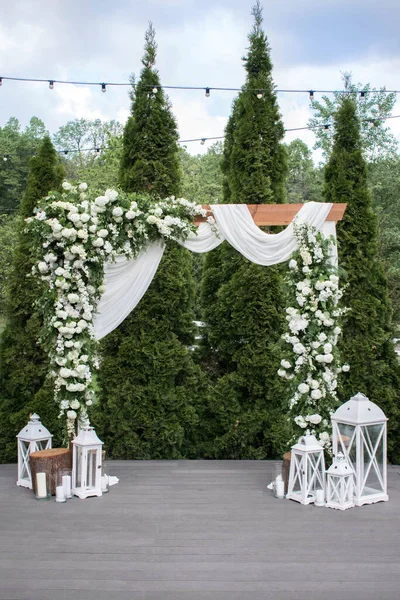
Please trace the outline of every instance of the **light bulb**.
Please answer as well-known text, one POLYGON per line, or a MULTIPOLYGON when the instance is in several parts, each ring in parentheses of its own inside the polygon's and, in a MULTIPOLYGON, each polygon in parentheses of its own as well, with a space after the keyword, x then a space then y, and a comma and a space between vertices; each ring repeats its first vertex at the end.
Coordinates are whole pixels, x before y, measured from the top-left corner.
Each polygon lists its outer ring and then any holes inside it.
POLYGON ((206 140, 204 137, 202 140, 201 138, 201 145, 204 145, 206 140))
POLYGON ((3 157, 3 161, 5 161, 5 163, 8 159, 8 155, 4 155, 3 157))
POLYGON ((158 91, 158 87, 154 86, 152 91, 155 95, 158 91))
POLYGON ((106 85, 107 84, 103 83, 101 85, 101 90, 104 94, 106 91, 106 85))
POLYGON ((330 126, 329 124, 325 124, 324 127, 325 130, 328 130, 330 126))
POLYGON ((205 88, 205 96, 208 97, 210 96, 210 88, 206 87, 208 88, 205 88))
POLYGON ((360 91, 360 99, 363 100, 365 99, 365 93, 364 91, 360 91))
POLYGON ((1 86, 3 81, 1 77, 0 80, 0 86, 1 86))
POLYGON ((49 82, 49 89, 52 89, 50 90, 54 89, 54 82, 55 81, 51 80, 49 82))
POLYGON ((100 152, 100 148, 96 148, 96 153, 99 154, 100 152))
POLYGON ((314 92, 315 91, 311 90, 309 92, 309 98, 311 101, 314 100, 314 92))
POLYGON ((64 150, 64 154, 67 155, 69 151, 68 150, 64 150))
POLYGON ((260 91, 258 91, 257 96, 258 99, 262 99, 263 97, 263 93, 260 91))

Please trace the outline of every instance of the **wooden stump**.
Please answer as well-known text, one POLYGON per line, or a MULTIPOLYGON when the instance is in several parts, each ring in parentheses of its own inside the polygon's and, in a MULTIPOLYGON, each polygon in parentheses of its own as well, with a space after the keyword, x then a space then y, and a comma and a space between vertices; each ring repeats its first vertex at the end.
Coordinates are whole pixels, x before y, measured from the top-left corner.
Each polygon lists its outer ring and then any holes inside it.
POLYGON ((288 490, 289 477, 290 467, 291 456, 291 452, 290 451, 286 453, 285 452, 282 468, 282 477, 284 481, 284 486, 285 494, 287 494, 288 490))
POLYGON ((70 450, 67 448, 52 448, 31 453, 30 458, 30 462, 32 478, 33 491, 36 493, 36 474, 42 472, 46 473, 47 477, 47 493, 50 493, 55 496, 57 483, 57 474, 60 470, 72 468, 72 456, 70 450))

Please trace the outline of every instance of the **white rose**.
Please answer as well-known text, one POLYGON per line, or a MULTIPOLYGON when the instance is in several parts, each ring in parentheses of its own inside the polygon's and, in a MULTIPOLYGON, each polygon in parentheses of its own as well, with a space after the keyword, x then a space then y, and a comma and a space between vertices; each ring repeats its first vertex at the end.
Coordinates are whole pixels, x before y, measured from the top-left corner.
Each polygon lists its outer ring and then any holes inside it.
POLYGON ((77 414, 74 410, 71 410, 67 411, 67 418, 70 420, 75 420, 77 418, 77 414))
POLYGON ((49 268, 46 262, 39 262, 38 264, 38 268, 41 273, 45 273, 48 272, 49 268))
POLYGON ((79 295, 74 293, 69 293, 67 297, 69 303, 74 304, 79 302, 79 295))
POLYGON ((108 198, 104 196, 100 196, 95 199, 95 205, 97 205, 99 207, 103 207, 107 205, 109 201, 109 199, 108 198))
POLYGON ((89 214, 85 213, 82 213, 80 216, 80 218, 83 223, 87 223, 90 219, 91 218, 89 214))
POLYGON ((315 349, 320 348, 318 347, 322 344, 320 343, 321 342, 315 341, 311 343, 312 348, 315 349))
POLYGON ((93 288, 95 287, 89 284, 86 288, 88 293, 91 295, 94 295, 96 292, 95 288, 93 288))
POLYGON ((333 361, 333 355, 329 353, 324 355, 324 362, 329 364, 330 363, 333 361))
POLYGON ((344 372, 348 372, 350 370, 350 366, 347 364, 345 364, 343 365, 341 370, 344 372))
POLYGON ((322 417, 318 414, 312 414, 314 415, 310 415, 308 419, 310 423, 314 424, 315 425, 319 424, 322 420, 322 417))
POLYGON ((115 207, 112 212, 112 215, 115 217, 121 217, 123 214, 123 209, 120 207, 115 207))
POLYGON ((74 223, 78 223, 76 222, 80 221, 80 217, 79 214, 70 212, 67 216, 69 220, 73 222, 74 223))
POLYGON ((287 369, 291 368, 291 364, 290 362, 286 360, 282 360, 281 362, 281 366, 286 369, 287 369))
POLYGON ((86 401, 86 405, 89 406, 93 405, 92 404, 92 399, 91 401, 90 399, 86 401))
POLYGON ((332 351, 332 345, 330 343, 326 343, 324 346, 324 353, 326 354, 330 354, 332 351))
POLYGON ((106 286, 105 285, 101 285, 100 287, 99 285, 98 291, 100 294, 104 294, 106 290, 106 286))
POLYGON ((310 383, 310 387, 313 389, 318 389, 320 386, 319 382, 316 380, 311 380, 310 383))
POLYGON ((320 363, 324 363, 325 361, 325 356, 320 354, 315 357, 316 361, 320 363))
POLYGON ((134 219, 136 215, 135 212, 129 210, 125 213, 125 217, 129 220, 133 220, 134 219))
POLYGON ((62 231, 62 225, 58 222, 55 223, 51 225, 53 232, 58 233, 62 231))
POLYGON ((78 322, 78 325, 82 330, 87 328, 87 322, 83 319, 78 322))
POLYGON ((59 366, 63 366, 65 365, 67 361, 66 362, 66 358, 62 357, 57 357, 55 360, 55 361, 59 366))
POLYGON ((322 396, 322 392, 318 389, 314 389, 311 391, 311 395, 312 399, 317 400, 321 398, 322 396))
POLYGON ((287 376, 286 375, 286 371, 284 369, 280 369, 277 371, 278 375, 278 376, 283 377, 287 376))
POLYGON ((329 433, 327 432, 323 432, 319 434, 319 439, 325 442, 328 441, 329 441, 330 437, 329 433))
POLYGON ((337 284, 339 281, 339 277, 335 275, 330 275, 330 277, 329 278, 332 283, 337 284))
POLYGON ((111 189, 107 189, 105 192, 105 196, 111 201, 114 201, 118 196, 118 192, 115 190, 111 189))
POLYGON ((79 191, 84 192, 88 189, 88 187, 87 183, 84 182, 80 184, 79 185, 78 187, 79 191))
POLYGON ((302 394, 304 394, 308 393, 310 388, 308 387, 310 386, 305 383, 300 383, 298 387, 298 391, 302 394))
POLYGON ((59 373, 62 378, 66 379, 72 376, 72 373, 70 369, 64 367, 60 369, 59 373))
POLYGON ((159 219, 155 216, 153 215, 149 215, 146 220, 149 224, 153 224, 157 223, 159 219))
POLYGON ((107 237, 109 232, 105 229, 102 229, 98 231, 97 234, 99 237, 103 238, 107 237))
POLYGON ((104 239, 100 237, 98 238, 96 238, 92 243, 93 246, 98 248, 104 246, 104 239))
POLYGON ((324 342, 327 338, 326 334, 324 333, 320 333, 322 334, 319 334, 318 338, 320 342, 324 342))
POLYGON ((68 181, 64 181, 62 184, 62 188, 67 191, 69 191, 73 189, 73 187, 68 181))
POLYGON ((293 351, 297 354, 303 354, 306 350, 302 343, 296 343, 293 347, 293 351))
POLYGON ((291 260, 290 260, 289 264, 289 268, 293 270, 296 269, 297 269, 297 261, 293 259, 291 260))

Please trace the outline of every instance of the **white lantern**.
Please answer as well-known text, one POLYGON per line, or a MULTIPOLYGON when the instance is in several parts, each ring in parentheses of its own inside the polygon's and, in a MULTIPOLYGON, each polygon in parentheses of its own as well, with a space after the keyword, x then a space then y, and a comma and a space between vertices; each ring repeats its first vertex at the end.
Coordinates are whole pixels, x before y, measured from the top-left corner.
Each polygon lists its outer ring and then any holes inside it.
POLYGON ((286 498, 294 500, 306 505, 315 501, 316 490, 325 490, 325 472, 324 453, 323 449, 314 436, 307 431, 306 435, 299 438, 298 443, 293 446, 291 450, 291 457, 289 477, 288 492, 286 498))
POLYGON ((82 499, 92 496, 102 496, 101 485, 102 449, 103 442, 98 437, 93 428, 89 424, 85 424, 81 429, 77 437, 72 441, 73 449, 72 493, 82 499))
POLYGON ((387 464, 386 429, 387 419, 382 410, 362 393, 358 394, 338 408, 332 416, 333 442, 333 452, 335 456, 340 450, 345 455, 355 473, 355 479, 354 502, 356 506, 388 500, 387 489, 387 464))
POLYGON ((343 453, 339 452, 333 459, 333 463, 326 472, 327 478, 327 497, 326 506, 331 508, 343 510, 354 507, 354 482, 353 480, 354 472, 343 453))
POLYGON ((21 430, 17 436, 18 442, 18 476, 17 485, 32 489, 32 483, 30 463, 30 453, 38 451, 48 449, 52 447, 52 436, 46 428, 41 424, 40 417, 36 414, 32 414, 27 425, 21 430))

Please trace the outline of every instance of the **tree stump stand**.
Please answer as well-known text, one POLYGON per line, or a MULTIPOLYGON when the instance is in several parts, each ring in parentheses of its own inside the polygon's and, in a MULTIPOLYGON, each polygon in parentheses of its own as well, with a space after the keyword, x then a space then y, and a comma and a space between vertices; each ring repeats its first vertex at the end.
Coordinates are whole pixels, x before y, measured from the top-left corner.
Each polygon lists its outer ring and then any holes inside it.
POLYGON ((283 458, 282 473, 282 477, 284 482, 284 486, 285 494, 286 495, 288 491, 289 475, 290 469, 291 453, 290 451, 286 453, 285 453, 283 458))
POLYGON ((36 494, 36 474, 42 472, 46 473, 47 485, 47 494, 56 495, 57 477, 58 472, 64 469, 72 469, 72 456, 69 448, 52 448, 31 453, 30 458, 30 462, 32 478, 32 484, 34 493, 36 494))

